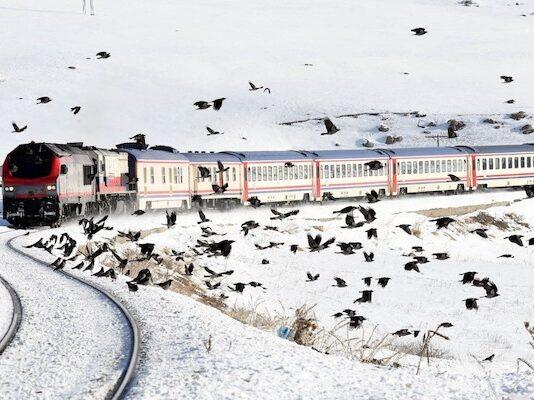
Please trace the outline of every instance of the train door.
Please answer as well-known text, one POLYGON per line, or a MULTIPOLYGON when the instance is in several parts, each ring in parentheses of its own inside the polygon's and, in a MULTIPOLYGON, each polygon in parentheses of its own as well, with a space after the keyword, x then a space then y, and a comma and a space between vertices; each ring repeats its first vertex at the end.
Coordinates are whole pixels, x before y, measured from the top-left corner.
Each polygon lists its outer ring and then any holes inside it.
POLYGON ((242 182, 241 187, 243 188, 242 193, 242 201, 243 203, 247 201, 249 197, 249 183, 248 181, 250 177, 249 176, 247 168, 248 168, 247 163, 243 161, 242 166, 242 178, 240 177, 243 180, 237 180, 241 182, 242 182))
POLYGON ((322 196, 321 191, 321 182, 320 167, 320 163, 319 161, 316 161, 312 162, 312 191, 314 198, 314 200, 321 200, 322 196))
POLYGON ((472 190, 477 188, 477 181, 476 160, 476 155, 472 155, 469 160, 469 157, 468 160, 468 177, 470 178, 468 184, 469 188, 472 190), (470 160, 470 164, 469 166, 469 162, 470 160))
POLYGON ((389 161, 389 169, 388 167, 389 175, 388 179, 389 181, 389 187, 390 195, 396 195, 398 190, 397 171, 397 160, 394 158, 390 158, 389 161))

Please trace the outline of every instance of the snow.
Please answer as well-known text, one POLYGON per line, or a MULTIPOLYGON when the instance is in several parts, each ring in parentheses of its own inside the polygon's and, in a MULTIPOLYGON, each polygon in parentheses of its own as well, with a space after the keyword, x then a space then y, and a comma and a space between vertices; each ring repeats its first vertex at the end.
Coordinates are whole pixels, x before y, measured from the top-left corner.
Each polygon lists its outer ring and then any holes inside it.
POLYGON ((6 334, 11 322, 13 309, 13 305, 10 293, 4 285, 0 281, 0 339, 2 339, 6 334))
POLYGON ((0 385, 3 398, 34 398, 55 399, 60 398, 87 399, 104 397, 118 378, 125 360, 124 347, 129 343, 127 327, 123 323, 121 314, 96 291, 14 253, 6 247, 6 241, 15 234, 0 235, 0 257, 10 262, 0 265, 0 274, 7 279, 20 296, 23 309, 22 323, 14 339, 0 357, 0 385))
MULTIPOLYGON (((276 337, 275 332, 264 332, 242 324, 209 307, 181 295, 155 287, 140 287, 137 293, 128 293, 124 276, 113 282, 74 272, 100 284, 117 295, 140 321, 144 352, 137 378, 129 393, 129 398, 171 398, 185 394, 199 398, 257 398, 259 392, 264 397, 307 398, 354 398, 355 393, 362 398, 423 399, 480 399, 495 390, 498 396, 516 399, 530 399, 534 390, 534 380, 529 372, 516 373, 516 357, 533 358, 522 323, 532 318, 533 291, 531 249, 515 246, 502 238, 512 233, 531 234, 531 229, 514 222, 530 221, 533 211, 523 193, 506 191, 470 194, 459 196, 411 196, 374 204, 378 219, 370 226, 377 227, 380 241, 375 243, 364 238, 363 228, 352 230, 340 229, 344 220, 332 217, 332 212, 350 203, 337 202, 321 206, 302 206, 298 216, 282 222, 271 222, 269 209, 239 209, 226 213, 207 210, 214 231, 227 233, 225 238, 237 240, 227 261, 202 257, 194 261, 196 268, 193 280, 202 285, 203 265, 218 271, 233 269, 235 274, 223 279, 223 290, 229 297, 227 304, 254 308, 261 312, 292 314, 296 307, 313 304, 319 326, 327 328, 335 323, 330 315, 349 306, 368 318, 361 329, 339 332, 350 337, 366 336, 375 325, 381 334, 404 328, 425 330, 435 328, 440 322, 451 322, 454 326, 446 330, 449 341, 436 341, 435 346, 445 354, 415 376, 416 359, 410 356, 402 359, 400 368, 377 367, 349 360, 338 353, 326 356, 276 337), (294 243, 306 248, 306 232, 318 233, 320 226, 324 227, 323 238, 336 236, 337 240, 361 240, 365 250, 376 252, 376 262, 365 264, 360 250, 352 256, 337 255, 335 246, 320 253, 299 252, 293 256, 287 245, 294 243), (468 270, 478 271, 480 277, 488 276, 498 285, 500 296, 492 299, 480 298, 478 311, 466 310, 462 302, 466 297, 482 297, 484 290, 459 283, 460 273, 468 270), (411 259, 400 256, 414 245, 423 245, 426 256, 435 251, 448 251, 452 258, 447 261, 434 261, 420 266, 422 274, 404 271, 403 264, 411 259), (510 223, 508 233, 491 226, 488 241, 467 232, 479 226, 469 219, 479 211, 469 212, 468 206, 477 206, 489 215, 510 223), (466 206, 456 222, 446 231, 438 232, 421 210, 466 206), (372 303, 355 306, 351 303, 365 287, 360 279, 365 276, 391 276, 390 284, 382 290, 373 282, 374 298, 372 303), (253 218, 263 225, 278 225, 285 234, 255 229, 244 239, 239 230, 240 222, 253 218), (260 281, 267 289, 247 287, 241 296, 226 289, 226 284, 251 281, 260 281), (273 240, 286 242, 279 250, 254 251, 254 244, 273 240), (421 238, 411 237, 394 226, 400 223, 410 223, 420 231, 421 238), (306 270, 322 274, 316 283, 304 283, 306 270), (331 287, 335 275, 347 280, 348 288, 331 287), (480 365, 472 358, 480 360, 495 353, 494 362, 480 365), (506 252, 513 253, 517 258, 503 260, 495 257, 506 252), (205 345, 211 335, 213 349, 208 353, 205 345), (261 258, 269 258, 270 265, 261 265, 261 258)), ((160 255, 164 247, 185 251, 200 235, 196 213, 179 214, 178 226, 146 237, 140 242, 154 242, 160 255)), ((124 229, 160 229, 164 221, 163 213, 138 217, 116 216, 109 218, 109 224, 124 229)), ((47 234, 66 231, 83 242, 79 226, 74 222, 47 234)), ((398 345, 417 344, 422 340, 409 337, 395 340, 398 345)), ((44 234, 40 232, 18 241, 20 246, 44 234)), ((113 237, 116 232, 104 232, 96 240, 113 237)), ((133 245, 116 245, 120 254, 133 245)), ((166 273, 160 273, 155 281, 163 280, 166 273)))
POLYGON ((1 158, 17 144, 31 140, 77 141, 109 147, 139 132, 147 133, 149 143, 173 145, 181 150, 253 150, 300 148, 354 148, 366 137, 383 146, 385 135, 376 129, 381 122, 391 127, 389 134, 405 136, 401 146, 435 145, 434 134, 442 133, 449 118, 463 119, 467 124, 459 139, 441 141, 447 144, 520 143, 530 140, 517 130, 528 121, 511 121, 507 114, 521 110, 532 112, 534 77, 531 66, 534 59, 534 2, 529 0, 516 5, 508 0, 480 1, 478 7, 464 7, 455 0, 382 0, 378 7, 375 1, 270 1, 268 5, 254 1, 216 2, 205 0, 190 2, 168 0, 95 2, 96 16, 81 15, 81 3, 56 0, 3 0, 0 21, 3 28, 0 111, 4 140, 0 147, 1 158), (336 136, 319 136, 324 128, 319 120, 288 126, 279 123, 331 116, 341 130, 336 136), (208 100, 227 97, 222 110, 196 111, 192 104, 198 100, 208 100), (273 93, 249 92, 248 80, 270 87, 273 93), (420 119, 438 123, 428 136, 417 125, 420 119), (9 134, 12 121, 30 126, 23 134, 9 134), (488 116, 505 122, 501 130, 480 122, 488 116), (390 114, 415 110, 428 114, 426 118, 390 114), (410 28, 425 26, 429 33, 423 36, 413 36, 410 28), (226 134, 206 138, 206 124, 226 134), (380 116, 335 117, 362 112, 381 112, 380 116), (103 50, 111 52, 111 59, 97 60, 94 54, 103 50), (36 97, 51 96, 52 103, 35 105, 36 97), (68 110, 76 104, 83 108, 77 116, 71 115, 68 110), (513 83, 501 83, 500 75, 514 76, 513 83), (511 98, 517 101, 511 106, 504 101, 511 98))

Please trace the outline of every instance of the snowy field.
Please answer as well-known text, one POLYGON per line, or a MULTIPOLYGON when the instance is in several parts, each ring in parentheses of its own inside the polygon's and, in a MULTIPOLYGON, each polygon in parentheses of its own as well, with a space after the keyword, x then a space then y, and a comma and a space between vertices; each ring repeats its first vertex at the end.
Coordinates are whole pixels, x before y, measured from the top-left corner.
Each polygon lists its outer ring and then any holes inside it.
POLYGON ((0 124, 4 139, 0 147, 1 159, 17 144, 31 140, 80 141, 109 148, 138 132, 146 133, 150 144, 169 144, 181 150, 322 149, 359 146, 367 138, 383 147, 386 134, 405 136, 401 146, 432 146, 436 140, 426 137, 446 133, 446 122, 453 117, 468 124, 454 141, 442 140, 445 144, 521 143, 532 141, 517 129, 530 121, 512 121, 508 114, 519 111, 533 113, 534 1, 480 0, 477 6, 464 7, 457 0, 305 1, 213 1, 135 0, 95 1, 96 16, 81 15, 81 1, 43 0, 4 0, 0 6, 2 37, 0 75, 0 124), (341 130, 336 136, 319 136, 324 130, 321 120, 287 126, 279 123, 330 116, 341 130), (226 97, 222 110, 196 111, 193 102, 226 97), (271 92, 249 91, 248 81, 271 88, 271 92), (10 134, 12 121, 29 128, 21 134, 10 134), (427 117, 399 116, 390 113, 419 111, 427 117), (206 138, 206 125, 226 134, 206 138), (483 122, 488 116, 503 124, 499 130, 483 122), (410 30, 416 27, 426 27, 428 34, 415 37, 410 30), (339 115, 380 112, 378 116, 343 117, 339 115), (49 96, 53 102, 36 105, 36 97, 49 96), (111 52, 110 59, 95 59, 99 51, 111 52), (503 84, 500 75, 512 76, 515 81, 503 84), (83 107, 77 116, 68 111, 75 106, 83 107), (385 134, 377 129, 382 123, 391 129, 385 134), (432 121, 436 127, 419 128, 432 121), (504 102, 514 98, 514 105, 504 102))
MULTIPOLYGON (((378 337, 404 329, 426 331, 444 322, 454 324, 444 332, 450 340, 435 340, 434 349, 439 355, 420 377, 415 375, 417 357, 410 355, 403 357, 397 370, 362 365, 337 349, 327 356, 310 353, 306 347, 293 345, 276 337, 277 325, 267 329, 267 334, 242 326, 228 317, 199 303, 190 303, 181 294, 164 292, 159 288, 140 287, 137 293, 128 293, 124 276, 113 283, 107 279, 96 279, 119 295, 142 321, 142 335, 147 354, 131 396, 172 396, 178 388, 160 388, 183 374, 193 379, 183 368, 194 369, 195 383, 179 383, 202 398, 208 398, 214 387, 222 384, 221 397, 249 398, 250 378, 269 398, 290 389, 289 398, 305 397, 350 398, 335 389, 328 374, 337 374, 336 382, 346 391, 356 384, 347 377, 358 375, 369 387, 381 370, 387 386, 372 389, 366 396, 400 398, 484 398, 490 389, 507 398, 529 399, 533 392, 533 375, 526 372, 516 373, 516 358, 533 359, 523 324, 534 316, 534 291, 532 251, 528 246, 522 248, 503 238, 511 234, 523 234, 526 243, 534 233, 528 222, 533 219, 532 208, 522 192, 492 192, 457 196, 421 196, 382 201, 373 205, 377 213, 375 222, 358 229, 343 229, 344 218, 334 217, 333 211, 353 203, 337 202, 321 206, 302 206, 299 215, 280 222, 272 221, 269 209, 238 209, 228 213, 206 212, 212 223, 202 224, 236 242, 228 259, 195 256, 189 248, 202 238, 197 214, 180 214, 177 227, 163 228, 164 214, 110 218, 109 225, 125 230, 143 230, 145 236, 139 243, 156 243, 156 249, 173 267, 169 270, 150 262, 143 264, 132 262, 128 268, 133 277, 142 265, 151 269, 156 283, 171 278, 177 281, 185 279, 204 287, 206 281, 223 283, 218 289, 205 292, 214 299, 225 293, 227 307, 253 310, 257 313, 292 316, 297 307, 315 305, 313 310, 320 330, 331 330, 337 323, 336 334, 348 338, 366 337, 375 327, 378 337), (364 248, 351 255, 340 255, 336 245, 318 253, 308 252, 306 234, 321 233, 325 239, 336 236, 336 241, 360 241, 364 248), (498 287, 499 297, 486 298, 482 288, 461 284, 459 273, 476 270, 478 278, 489 277, 498 287), (422 246, 430 262, 419 266, 421 273, 404 270, 403 265, 413 259, 402 255, 410 252, 412 246, 422 246), (349 307, 367 318, 359 329, 348 329, 346 317, 333 318, 332 314, 349 307), (438 230, 426 215, 440 216, 444 213, 457 219, 448 229, 438 230), (238 390, 217 368, 240 375, 248 384, 238 390), (234 273, 221 279, 206 279, 204 267, 220 272, 231 269, 234 273), (260 282, 264 287, 246 286, 242 295, 229 290, 236 282, 260 282), (261 225, 244 237, 239 224, 252 218, 261 225), (364 289, 374 290, 372 303, 352 304, 364 289), (283 364, 288 376, 271 375, 265 370, 273 368, 271 362, 283 364), (187 252, 185 262, 172 263, 170 249, 187 252), (220 353, 206 355, 205 345, 210 334, 220 353), (271 241, 285 243, 276 249, 257 250, 254 244, 266 244, 271 241), (477 297, 479 310, 466 310, 463 299, 477 297), (484 226, 488 229, 488 240, 468 231, 484 226), (192 277, 185 276, 183 266, 191 262, 196 266, 192 277), (415 235, 408 235, 395 225, 410 223, 415 235), (378 239, 366 239, 365 229, 378 229, 378 239), (448 252, 450 260, 435 260, 431 253, 448 252), (392 278, 385 288, 378 287, 375 280, 380 277, 392 278), (364 263, 363 251, 375 253, 375 262, 364 263), (316 282, 306 282, 306 271, 321 275, 316 282), (334 277, 344 278, 348 287, 334 287, 334 277), (365 286, 361 278, 373 276, 370 289, 365 286), (302 249, 293 255, 288 248, 296 243, 302 249), (242 360, 252 355, 271 361, 242 360), (189 360, 181 367, 173 365, 179 358, 189 360), (278 389, 263 387, 272 378, 278 389), (280 232, 264 230, 264 226, 277 226, 280 232), (298 373, 286 363, 299 362, 298 373), (494 353, 493 362, 478 363, 494 353), (306 361, 308 357, 319 360, 315 366, 306 361), (392 389, 402 378, 404 382, 399 390, 392 389), (311 384, 319 375, 321 387, 311 384), (515 258, 496 258, 503 254, 512 254, 515 258), (298 378, 302 386, 289 388, 298 378), (407 387, 427 385, 412 392, 407 387), (257 371, 246 378, 248 367, 257 371), (327 364, 331 370, 326 376, 324 368, 327 364), (441 387, 442 393, 434 392, 435 387, 441 387)), ((389 350, 420 348, 422 337, 398 337, 388 335, 389 350)), ((140 256, 135 244, 111 241, 119 254, 135 259, 140 256)), ((45 234, 67 232, 80 243, 86 242, 76 222, 45 234)), ((94 270, 117 263, 110 255, 101 258, 94 270)), ((112 240, 116 234, 115 230, 99 234, 95 241, 112 240)), ((44 235, 39 232, 23 238, 16 243, 27 244, 44 235)))

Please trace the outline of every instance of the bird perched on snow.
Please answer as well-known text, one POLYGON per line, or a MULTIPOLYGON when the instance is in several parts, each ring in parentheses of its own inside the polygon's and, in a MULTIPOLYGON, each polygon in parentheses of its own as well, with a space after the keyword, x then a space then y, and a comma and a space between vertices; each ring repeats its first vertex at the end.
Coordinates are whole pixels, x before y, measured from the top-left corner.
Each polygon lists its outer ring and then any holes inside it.
POLYGON ((414 34, 414 35, 419 36, 423 35, 427 33, 426 29, 422 27, 418 27, 410 30, 415 33, 414 34))
POLYGON ((364 208, 366 207, 359 206, 358 209, 361 213, 366 221, 366 222, 370 223, 376 220, 376 214, 375 210, 370 207, 368 208, 364 208))
POLYGON ((107 59, 111 56, 109 52, 103 51, 101 51, 96 54, 97 59, 107 59))
POLYGON ((134 292, 138 291, 138 285, 134 283, 127 281, 126 283, 130 292, 134 292))
POLYGON ((412 334, 409 330, 404 328, 404 329, 397 330, 397 331, 393 333, 391 334, 399 337, 402 337, 412 335, 412 334))
POLYGON ((325 126, 326 128, 326 132, 321 133, 321 135, 332 135, 338 132, 339 130, 329 118, 325 118, 324 121, 325 126))
POLYGON ((145 214, 145 211, 141 210, 137 210, 133 212, 132 215, 139 216, 145 214))
POLYGON ((455 220, 449 217, 440 217, 442 218, 433 219, 429 220, 432 222, 436 222, 437 228, 439 229, 444 228, 448 228, 448 225, 453 222, 455 222, 455 220))
POLYGON ((406 271, 410 271, 412 270, 417 272, 420 273, 420 269, 419 269, 417 261, 411 261, 407 263, 406 263, 404 267, 404 268, 406 271))
POLYGON ((361 325, 366 319, 365 317, 357 315, 349 315, 349 326, 350 328, 354 328, 356 329, 360 327, 361 325))
POLYGON ((401 229, 407 233, 407 234, 412 235, 411 226, 410 224, 402 224, 395 226, 401 229))
POLYGON ((259 208, 262 204, 261 200, 257 197, 255 196, 248 198, 247 200, 252 207, 255 208, 259 208))
POLYGON ((449 258, 450 258, 448 254, 443 252, 439 253, 434 253, 431 255, 435 256, 436 259, 441 260, 445 260, 449 258))
POLYGON ((363 280, 365 285, 369 287, 371 284, 372 277, 365 277, 361 279, 363 280))
POLYGON ((47 96, 44 96, 37 98, 37 104, 46 104, 52 101, 53 100, 49 97, 47 96))
POLYGON ((14 122, 12 122, 12 126, 14 130, 13 129, 12 133, 20 133, 26 130, 28 126, 26 125, 22 127, 20 127, 14 122))
POLYGON ((251 220, 250 220, 241 224, 242 231, 244 232, 244 236, 247 236, 250 230, 252 230, 257 228, 261 225, 255 221, 251 220))
POLYGON ((175 225, 176 225, 177 215, 175 211, 173 211, 169 214, 168 210, 167 212, 166 210, 166 226, 169 228, 175 225))
POLYGON ((472 309, 478 310, 478 307, 477 298, 468 298, 464 300, 465 303, 465 307, 469 310, 473 310, 472 309))

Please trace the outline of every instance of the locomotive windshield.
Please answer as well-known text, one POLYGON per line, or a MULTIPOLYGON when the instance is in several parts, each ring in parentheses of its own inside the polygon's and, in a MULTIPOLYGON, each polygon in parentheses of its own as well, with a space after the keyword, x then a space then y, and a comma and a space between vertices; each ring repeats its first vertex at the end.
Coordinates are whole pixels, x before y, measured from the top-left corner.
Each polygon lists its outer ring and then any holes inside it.
POLYGON ((9 156, 9 170, 13 177, 30 179, 43 177, 49 175, 51 172, 53 157, 52 151, 45 146, 41 145, 28 144, 18 148, 9 156))

